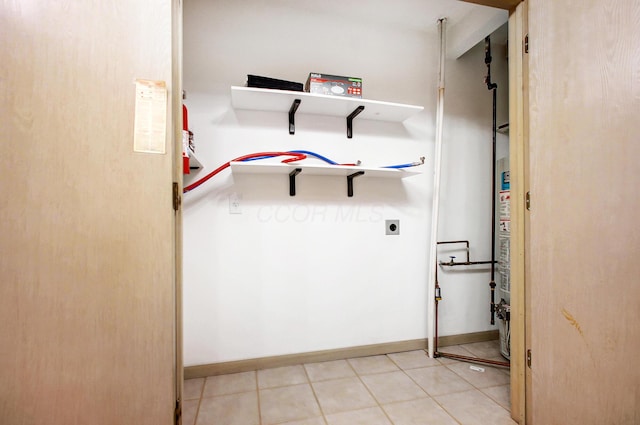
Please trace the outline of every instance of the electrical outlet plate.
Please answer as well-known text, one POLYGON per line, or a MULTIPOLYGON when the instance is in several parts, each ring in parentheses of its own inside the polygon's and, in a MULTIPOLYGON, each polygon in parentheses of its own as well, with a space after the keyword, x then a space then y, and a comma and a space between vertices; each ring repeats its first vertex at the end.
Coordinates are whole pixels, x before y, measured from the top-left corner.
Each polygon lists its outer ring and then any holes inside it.
POLYGON ((398 235, 400 234, 399 221, 400 220, 385 220, 385 234, 388 235, 398 235))

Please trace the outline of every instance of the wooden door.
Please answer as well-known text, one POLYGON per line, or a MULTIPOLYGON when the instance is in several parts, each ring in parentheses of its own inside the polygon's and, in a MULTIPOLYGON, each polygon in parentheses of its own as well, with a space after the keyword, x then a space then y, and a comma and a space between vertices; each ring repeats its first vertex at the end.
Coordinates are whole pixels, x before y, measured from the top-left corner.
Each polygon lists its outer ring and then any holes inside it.
POLYGON ((172 183, 174 176, 173 112, 181 100, 174 97, 176 79, 172 26, 177 1, 161 0, 106 1, 98 0, 70 1, 2 0, 0 16, 0 150, 0 422, 7 425, 46 424, 173 424, 174 405, 180 386, 175 366, 177 354, 175 330, 176 218, 172 205, 172 183), (166 153, 134 153, 135 80, 140 78, 166 82, 168 89, 166 124, 154 117, 152 123, 166 126, 166 137, 155 147, 166 153))
POLYGON ((640 226, 638 222, 640 175, 640 2, 633 0, 605 1, 553 1, 529 0, 530 158, 531 207, 530 216, 530 269, 532 377, 531 425, 561 425, 586 424, 628 425, 640 423, 640 260, 640 226))

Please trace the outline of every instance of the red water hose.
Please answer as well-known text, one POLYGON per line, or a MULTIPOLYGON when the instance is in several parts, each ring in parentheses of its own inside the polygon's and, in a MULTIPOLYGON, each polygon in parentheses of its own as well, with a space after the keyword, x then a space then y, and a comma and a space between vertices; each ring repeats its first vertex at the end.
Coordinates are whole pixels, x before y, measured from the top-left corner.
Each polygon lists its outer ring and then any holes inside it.
POLYGON ((283 160, 282 163, 288 163, 298 161, 307 158, 307 155, 301 153, 289 152, 260 152, 246 155, 236 158, 222 165, 201 179, 183 188, 183 193, 186 193, 198 187, 220 172, 229 167, 231 162, 242 161, 258 157, 266 157, 287 156, 291 157, 283 160))

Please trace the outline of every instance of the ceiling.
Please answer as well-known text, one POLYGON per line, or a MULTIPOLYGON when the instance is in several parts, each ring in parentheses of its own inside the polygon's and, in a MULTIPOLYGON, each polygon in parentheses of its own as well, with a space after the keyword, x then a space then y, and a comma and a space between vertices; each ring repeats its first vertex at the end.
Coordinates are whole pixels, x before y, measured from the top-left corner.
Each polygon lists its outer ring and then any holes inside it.
POLYGON ((454 25, 467 15, 487 7, 456 0, 353 0, 349 1, 341 0, 271 0, 275 3, 284 6, 316 13, 338 14, 362 21, 371 22, 381 25, 393 26, 422 31, 435 31, 437 20, 442 17, 446 17, 449 25, 454 25))
POLYGON ((305 13, 323 14, 329 16, 345 18, 358 22, 425 32, 437 32, 437 22, 440 18, 447 17, 447 32, 449 56, 459 57, 472 47, 505 23, 509 17, 507 11, 457 0, 319 0, 269 0, 270 4, 296 10, 305 13))

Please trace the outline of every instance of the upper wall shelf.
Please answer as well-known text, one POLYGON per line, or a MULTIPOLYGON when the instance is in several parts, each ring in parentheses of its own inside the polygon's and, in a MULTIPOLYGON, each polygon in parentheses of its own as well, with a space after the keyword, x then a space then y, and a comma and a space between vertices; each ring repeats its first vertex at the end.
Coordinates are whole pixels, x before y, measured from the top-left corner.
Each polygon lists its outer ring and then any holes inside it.
POLYGON ((289 114, 289 128, 290 134, 294 134, 295 130, 294 121, 294 116, 296 112, 308 114, 312 114, 343 117, 347 118, 348 137, 351 137, 351 122, 355 118, 383 121, 401 122, 424 109, 422 106, 418 106, 355 98, 314 94, 301 92, 243 87, 232 86, 231 90, 232 106, 237 109, 285 112, 289 114))
POLYGON ((199 169, 202 168, 202 164, 196 156, 194 151, 190 148, 189 149, 189 165, 191 170, 199 169))

